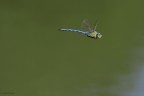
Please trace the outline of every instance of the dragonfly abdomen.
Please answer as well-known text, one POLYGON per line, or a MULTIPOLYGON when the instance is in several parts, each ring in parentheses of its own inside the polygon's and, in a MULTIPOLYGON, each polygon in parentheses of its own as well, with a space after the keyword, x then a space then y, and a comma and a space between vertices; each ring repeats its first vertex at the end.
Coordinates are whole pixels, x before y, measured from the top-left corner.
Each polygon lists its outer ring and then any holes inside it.
POLYGON ((59 30, 64 31, 68 31, 73 32, 77 32, 85 34, 88 34, 88 32, 81 31, 81 30, 69 29, 63 29, 65 28, 59 30))

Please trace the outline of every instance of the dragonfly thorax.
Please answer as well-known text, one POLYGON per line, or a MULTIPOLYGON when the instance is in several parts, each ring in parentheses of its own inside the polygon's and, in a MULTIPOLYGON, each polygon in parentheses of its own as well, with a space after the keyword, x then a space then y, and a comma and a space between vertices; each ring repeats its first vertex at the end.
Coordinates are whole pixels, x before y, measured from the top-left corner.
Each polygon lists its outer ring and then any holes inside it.
POLYGON ((88 36, 92 38, 97 38, 95 39, 100 38, 103 36, 101 34, 95 31, 93 32, 88 33, 88 36))

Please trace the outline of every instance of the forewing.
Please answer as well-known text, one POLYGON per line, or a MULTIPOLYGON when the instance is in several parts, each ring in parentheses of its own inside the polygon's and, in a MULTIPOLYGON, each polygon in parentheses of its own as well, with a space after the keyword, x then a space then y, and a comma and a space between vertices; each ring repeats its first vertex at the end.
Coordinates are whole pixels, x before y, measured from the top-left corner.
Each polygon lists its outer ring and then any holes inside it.
POLYGON ((92 32, 92 29, 91 29, 89 24, 87 20, 85 18, 82 23, 81 30, 87 32, 92 32))
POLYGON ((96 31, 97 24, 95 23, 92 29, 94 31, 96 31))
POLYGON ((94 31, 96 31, 97 26, 98 22, 99 21, 96 21, 92 29, 94 31))

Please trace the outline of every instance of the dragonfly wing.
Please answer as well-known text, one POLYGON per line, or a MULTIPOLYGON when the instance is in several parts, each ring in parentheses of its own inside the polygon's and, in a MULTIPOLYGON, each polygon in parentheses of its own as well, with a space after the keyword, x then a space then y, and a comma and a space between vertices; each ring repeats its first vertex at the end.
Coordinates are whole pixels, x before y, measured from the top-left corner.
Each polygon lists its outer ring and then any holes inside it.
POLYGON ((87 20, 85 18, 82 23, 81 30, 87 32, 92 32, 92 29, 91 29, 89 24, 87 20))
POLYGON ((94 31, 96 31, 98 21, 96 21, 92 29, 94 31))
POLYGON ((95 23, 92 29, 94 31, 96 31, 97 24, 95 23))

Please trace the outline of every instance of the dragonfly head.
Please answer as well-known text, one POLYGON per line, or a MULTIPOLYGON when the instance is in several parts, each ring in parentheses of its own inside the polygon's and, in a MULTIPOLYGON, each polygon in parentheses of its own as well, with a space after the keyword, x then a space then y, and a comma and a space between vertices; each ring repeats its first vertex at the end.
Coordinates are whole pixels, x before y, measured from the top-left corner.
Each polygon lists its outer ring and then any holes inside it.
POLYGON ((99 33, 97 33, 97 37, 100 38, 103 36, 99 33))

